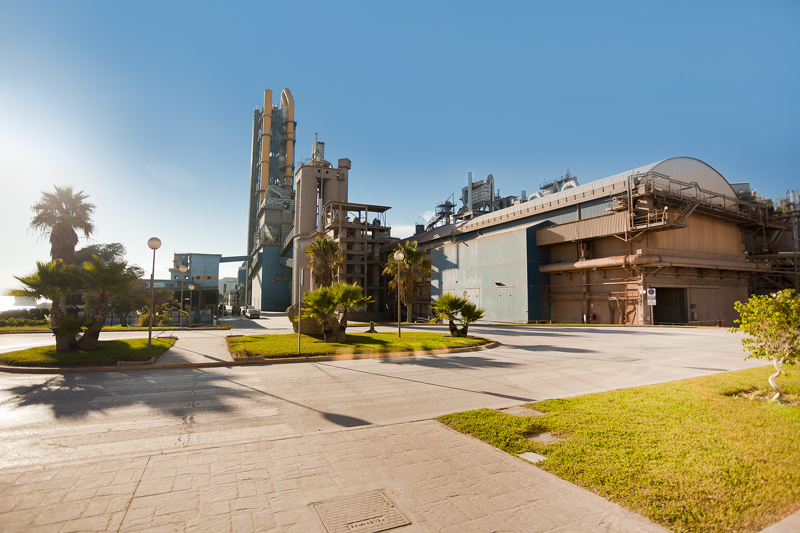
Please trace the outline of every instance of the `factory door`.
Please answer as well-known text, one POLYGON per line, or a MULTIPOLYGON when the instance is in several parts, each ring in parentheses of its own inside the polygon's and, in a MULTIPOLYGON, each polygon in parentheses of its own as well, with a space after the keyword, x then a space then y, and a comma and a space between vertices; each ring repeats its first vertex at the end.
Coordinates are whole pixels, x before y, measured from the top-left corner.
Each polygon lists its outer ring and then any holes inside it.
POLYGON ((657 305, 653 306, 653 313, 654 323, 669 324, 688 324, 688 312, 686 303, 687 299, 687 289, 683 288, 669 288, 657 287, 657 305))
POLYGON ((498 300, 497 303, 497 319, 501 321, 513 321, 514 317, 514 310, 513 287, 499 287, 497 291, 498 300))

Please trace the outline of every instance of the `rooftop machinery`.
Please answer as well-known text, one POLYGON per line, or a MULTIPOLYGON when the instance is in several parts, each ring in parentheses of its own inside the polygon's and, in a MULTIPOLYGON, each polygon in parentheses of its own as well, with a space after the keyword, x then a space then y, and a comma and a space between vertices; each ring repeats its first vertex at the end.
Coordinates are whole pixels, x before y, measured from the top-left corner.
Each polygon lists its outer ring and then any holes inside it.
POLYGON ((448 226, 452 222, 472 219, 516 204, 535 201, 548 195, 573 188, 579 185, 577 178, 567 169, 566 175, 554 180, 544 182, 540 187, 541 192, 535 192, 529 196, 524 189, 519 196, 513 196, 501 197, 499 189, 495 190, 495 181, 493 175, 489 174, 485 180, 473 181, 472 172, 468 172, 468 179, 467 186, 462 188, 461 197, 462 207, 456 211, 456 204, 452 203, 453 194, 444 202, 436 206, 434 215, 426 225, 417 224, 415 233, 423 233, 443 224, 448 226))

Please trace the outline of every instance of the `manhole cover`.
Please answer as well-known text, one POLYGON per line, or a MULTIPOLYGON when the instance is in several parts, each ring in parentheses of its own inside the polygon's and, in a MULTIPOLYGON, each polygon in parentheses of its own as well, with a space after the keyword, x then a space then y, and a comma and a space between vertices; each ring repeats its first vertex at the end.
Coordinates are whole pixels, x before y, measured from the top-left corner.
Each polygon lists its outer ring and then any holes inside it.
POLYGON ((351 532, 364 533, 376 533, 407 525, 411 523, 397 508, 381 490, 360 495, 318 503, 313 505, 329 533, 347 533, 351 532))

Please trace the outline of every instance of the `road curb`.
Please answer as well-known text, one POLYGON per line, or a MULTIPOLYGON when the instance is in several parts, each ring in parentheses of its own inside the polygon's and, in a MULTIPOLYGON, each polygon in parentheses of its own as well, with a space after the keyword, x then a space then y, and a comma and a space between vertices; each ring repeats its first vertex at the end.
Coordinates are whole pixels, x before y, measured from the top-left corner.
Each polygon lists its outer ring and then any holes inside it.
POLYGON ((254 365, 265 365, 330 361, 364 359, 370 359, 384 357, 400 357, 422 355, 432 355, 478 351, 494 348, 501 345, 498 341, 494 341, 483 346, 426 351, 362 354, 344 354, 328 356, 308 357, 300 357, 221 362, 173 364, 140 364, 127 366, 81 367, 69 368, 47 367, 22 367, 0 366, 0 372, 32 374, 66 374, 86 372, 112 372, 126 370, 140 370, 186 368, 226 367, 254 365))

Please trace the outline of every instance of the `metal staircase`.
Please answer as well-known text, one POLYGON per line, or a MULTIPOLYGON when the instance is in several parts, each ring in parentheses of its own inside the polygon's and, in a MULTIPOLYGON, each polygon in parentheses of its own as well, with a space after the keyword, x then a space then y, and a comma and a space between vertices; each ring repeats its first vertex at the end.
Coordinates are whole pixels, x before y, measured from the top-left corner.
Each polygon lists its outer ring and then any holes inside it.
POLYGON ((692 198, 683 203, 678 210, 676 218, 674 222, 676 224, 684 226, 686 225, 686 221, 690 215, 694 212, 701 202, 701 198, 692 198))

